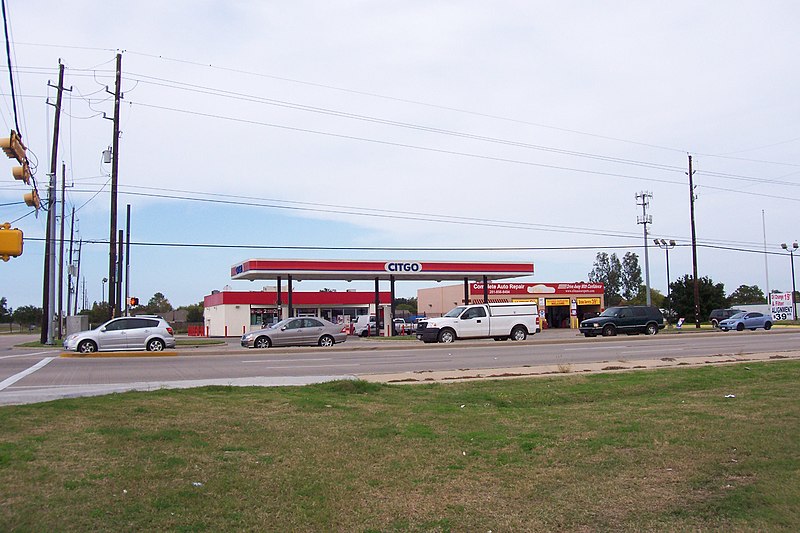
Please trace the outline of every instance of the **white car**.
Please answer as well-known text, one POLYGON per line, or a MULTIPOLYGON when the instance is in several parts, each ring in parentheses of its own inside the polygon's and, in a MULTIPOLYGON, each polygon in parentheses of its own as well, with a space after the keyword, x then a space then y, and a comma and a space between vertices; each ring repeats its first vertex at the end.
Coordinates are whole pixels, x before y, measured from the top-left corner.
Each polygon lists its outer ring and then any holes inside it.
POLYGON ((166 348, 175 348, 175 341, 173 329, 162 317, 148 315, 143 316, 114 318, 95 329, 71 334, 64 339, 63 345, 66 350, 90 353, 100 351, 120 351, 135 350, 162 351, 166 348))

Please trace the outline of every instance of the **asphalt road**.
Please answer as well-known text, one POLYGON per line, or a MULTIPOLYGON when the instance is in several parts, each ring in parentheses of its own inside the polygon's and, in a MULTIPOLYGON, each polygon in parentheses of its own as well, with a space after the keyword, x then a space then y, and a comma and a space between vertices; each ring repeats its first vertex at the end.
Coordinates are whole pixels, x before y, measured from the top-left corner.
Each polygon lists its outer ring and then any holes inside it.
POLYGON ((679 360, 692 357, 787 352, 800 348, 800 329, 782 330, 768 331, 683 333, 586 339, 568 330, 548 330, 520 343, 485 341, 458 342, 449 345, 425 344, 415 341, 369 340, 354 338, 332 348, 295 348, 256 350, 240 348, 237 339, 231 339, 223 346, 178 349, 178 356, 107 358, 62 358, 60 349, 21 349, 12 346, 29 339, 19 335, 0 335, 0 404, 17 404, 130 390, 152 390, 162 388, 182 388, 206 385, 295 385, 365 376, 462 370, 473 370, 587 363, 608 363, 652 359, 679 360))

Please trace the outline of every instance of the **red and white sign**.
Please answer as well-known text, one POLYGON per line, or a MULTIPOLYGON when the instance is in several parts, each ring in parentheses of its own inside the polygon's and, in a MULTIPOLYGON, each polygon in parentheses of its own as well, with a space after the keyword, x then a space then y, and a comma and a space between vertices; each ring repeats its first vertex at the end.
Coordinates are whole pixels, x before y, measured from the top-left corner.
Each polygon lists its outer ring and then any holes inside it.
MULTIPOLYGON (((509 295, 513 296, 524 295, 538 295, 547 294, 570 295, 580 295, 595 294, 602 295, 604 292, 604 284, 600 283, 596 283, 577 282, 575 283, 488 283, 488 295, 509 295)), ((478 282, 470 284, 470 290, 472 294, 478 295, 483 293, 483 283, 478 282)))
POLYGON ((791 291, 788 293, 774 293, 770 294, 770 303, 772 318, 774 321, 785 320, 794 320, 794 308, 791 291))

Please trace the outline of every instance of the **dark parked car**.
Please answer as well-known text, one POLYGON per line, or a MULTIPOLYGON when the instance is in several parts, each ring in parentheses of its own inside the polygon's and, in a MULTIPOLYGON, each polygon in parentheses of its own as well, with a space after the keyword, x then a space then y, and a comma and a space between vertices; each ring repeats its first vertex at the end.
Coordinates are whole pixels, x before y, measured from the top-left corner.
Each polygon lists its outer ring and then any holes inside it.
POLYGON ((744 312, 742 310, 733 308, 726 309, 715 309, 710 313, 709 320, 714 328, 718 327, 721 321, 729 318, 738 313, 744 312))
POLYGON ((600 334, 604 336, 613 336, 619 333, 634 334, 643 333, 654 336, 659 330, 665 328, 664 317, 658 308, 647 306, 618 306, 606 309, 597 317, 584 320, 580 323, 580 332, 587 337, 594 337, 600 334))

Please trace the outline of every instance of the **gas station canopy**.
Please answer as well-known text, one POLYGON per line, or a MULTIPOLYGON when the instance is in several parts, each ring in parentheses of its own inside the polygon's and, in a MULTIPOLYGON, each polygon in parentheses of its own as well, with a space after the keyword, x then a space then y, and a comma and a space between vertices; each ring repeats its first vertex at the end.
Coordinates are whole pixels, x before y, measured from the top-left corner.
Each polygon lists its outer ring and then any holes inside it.
POLYGON ((505 279, 532 275, 534 271, 534 263, 452 262, 395 260, 383 261, 323 260, 270 259, 249 259, 234 265, 231 269, 231 278, 235 280, 252 280, 274 279, 279 276, 291 276, 293 280, 342 280, 347 281, 385 279, 424 281, 462 280, 467 279, 480 280, 486 278, 493 280, 505 279))

